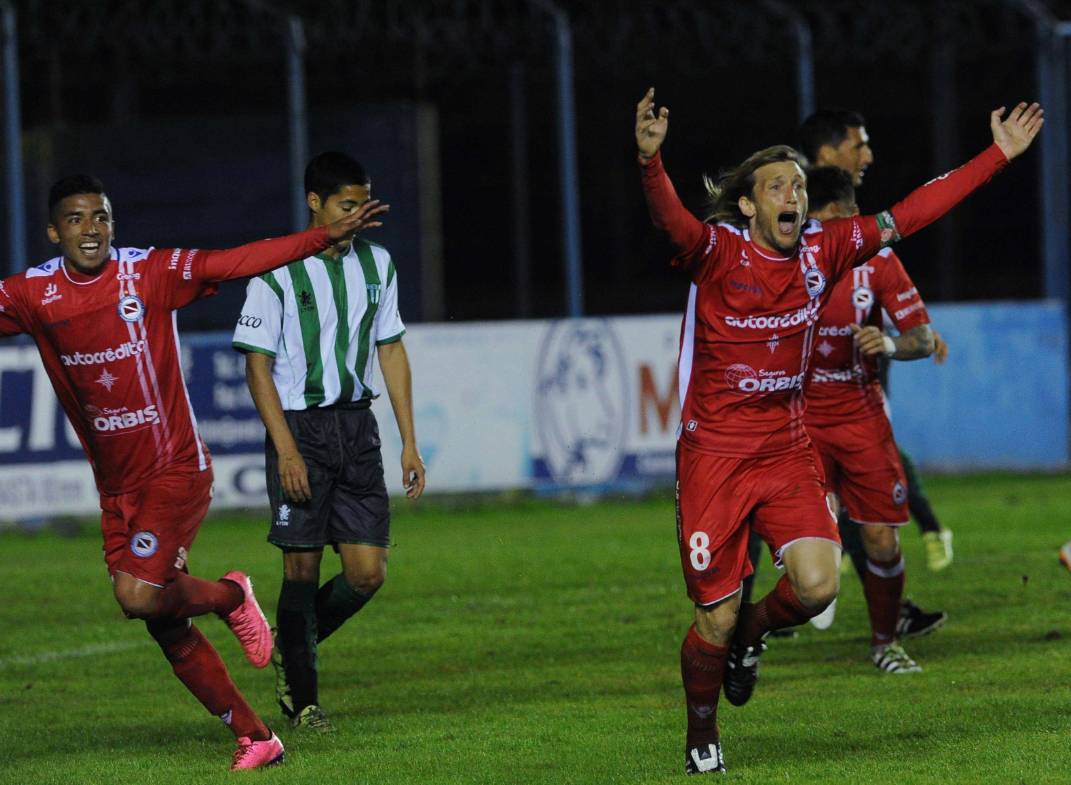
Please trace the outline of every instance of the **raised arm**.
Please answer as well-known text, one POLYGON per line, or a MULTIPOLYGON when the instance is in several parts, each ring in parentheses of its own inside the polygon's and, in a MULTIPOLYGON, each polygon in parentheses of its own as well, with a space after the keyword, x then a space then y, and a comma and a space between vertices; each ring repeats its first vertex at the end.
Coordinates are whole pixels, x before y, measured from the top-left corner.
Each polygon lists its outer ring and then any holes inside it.
POLYGON ((1009 162, 1023 153, 1030 145, 1043 125, 1043 111, 1038 104, 1019 103, 1004 120, 1005 107, 1001 107, 991 112, 991 128, 993 136, 993 145, 957 169, 927 183, 914 191, 890 210, 876 216, 882 236, 882 245, 887 245, 902 237, 906 237, 920 230, 945 214, 971 193, 986 183, 1009 162))
POLYGON ((655 226, 669 235, 669 239, 678 251, 678 258, 683 259, 692 256, 707 243, 710 229, 683 206, 663 166, 659 151, 668 130, 668 108, 662 107, 656 111, 654 96, 654 88, 650 88, 637 106, 635 130, 644 191, 651 217, 655 226))

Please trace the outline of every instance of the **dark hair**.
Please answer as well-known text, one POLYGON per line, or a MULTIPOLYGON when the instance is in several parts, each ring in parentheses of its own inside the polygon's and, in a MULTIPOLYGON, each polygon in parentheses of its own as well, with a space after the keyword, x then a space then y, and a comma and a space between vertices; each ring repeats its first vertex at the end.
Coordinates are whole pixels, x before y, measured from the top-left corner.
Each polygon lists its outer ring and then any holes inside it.
POLYGON ((848 128, 865 126, 865 119, 859 112, 836 108, 830 108, 817 111, 805 119, 798 131, 800 149, 812 162, 816 161, 819 149, 824 145, 839 146, 847 136, 848 128))
POLYGON ((831 204, 850 203, 855 202, 855 192, 851 174, 846 171, 835 166, 812 167, 807 172, 807 188, 809 207, 809 212, 816 212, 831 204))
POLYGON ((371 182, 364 167, 349 155, 339 152, 324 152, 313 158, 306 167, 304 178, 305 193, 315 193, 324 201, 344 187, 350 185, 366 186, 371 182))
POLYGON ((795 149, 786 145, 778 145, 757 151, 736 167, 721 173, 716 180, 704 175, 704 182, 709 196, 707 221, 728 223, 741 228, 748 227, 749 219, 740 211, 738 203, 741 196, 752 198, 755 181, 754 174, 756 170, 768 164, 789 161, 797 163, 802 169, 807 164, 802 155, 795 149))
POLYGON ((60 201, 69 196, 83 194, 104 194, 104 187, 101 181, 92 175, 77 174, 64 177, 54 182, 50 188, 48 198, 48 209, 50 217, 60 201))

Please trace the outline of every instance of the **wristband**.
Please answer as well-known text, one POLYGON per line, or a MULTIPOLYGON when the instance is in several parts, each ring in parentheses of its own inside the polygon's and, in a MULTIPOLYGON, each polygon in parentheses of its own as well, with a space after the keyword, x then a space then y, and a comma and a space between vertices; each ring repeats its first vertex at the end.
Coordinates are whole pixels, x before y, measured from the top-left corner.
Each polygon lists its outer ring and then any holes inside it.
POLYGON ((883 335, 883 350, 885 355, 891 357, 896 352, 897 348, 892 338, 887 335, 883 335))

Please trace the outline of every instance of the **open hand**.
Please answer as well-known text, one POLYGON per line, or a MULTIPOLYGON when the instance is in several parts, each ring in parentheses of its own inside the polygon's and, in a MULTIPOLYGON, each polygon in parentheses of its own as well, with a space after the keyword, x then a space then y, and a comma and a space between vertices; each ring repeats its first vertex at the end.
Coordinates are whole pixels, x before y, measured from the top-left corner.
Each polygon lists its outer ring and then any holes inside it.
POLYGON ((652 86, 637 105, 635 133, 640 156, 645 159, 650 159, 657 153, 665 138, 668 130, 668 121, 669 109, 663 106, 656 111, 654 99, 655 90, 652 86))
POLYGON ((389 205, 381 204, 379 200, 369 200, 355 209, 350 213, 337 221, 327 225, 328 237, 334 242, 349 238, 360 231, 381 226, 382 222, 374 219, 378 216, 389 211, 389 205))
POLYGON ((1009 161, 1022 154, 1030 145, 1042 127, 1044 111, 1037 102, 1028 105, 1024 102, 1020 102, 1012 110, 1006 119, 1002 119, 1005 110, 1003 106, 991 112, 991 127, 994 143, 998 145, 1009 161))

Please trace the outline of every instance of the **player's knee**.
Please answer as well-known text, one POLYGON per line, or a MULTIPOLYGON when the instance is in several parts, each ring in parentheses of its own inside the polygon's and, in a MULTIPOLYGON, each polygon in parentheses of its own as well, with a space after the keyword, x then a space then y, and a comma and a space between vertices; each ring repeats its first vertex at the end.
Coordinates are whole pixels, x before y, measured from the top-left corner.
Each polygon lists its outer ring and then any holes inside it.
POLYGON ((376 593, 385 582, 386 574, 386 565, 382 564, 373 568, 345 571, 344 576, 346 581, 353 590, 366 596, 370 596, 376 593))
POLYGON ((127 617, 133 619, 150 619, 156 614, 158 602, 156 593, 150 594, 117 586, 115 590, 115 599, 127 617))
POLYGON ((893 560, 899 552, 899 542, 897 530, 890 526, 869 526, 864 528, 864 540, 865 552, 869 559, 883 562, 893 560))
POLYGON ((821 612, 835 599, 839 590, 839 573, 815 570, 798 577, 794 587, 801 603, 809 609, 816 612, 821 612))
POLYGON ((310 583, 317 584, 319 580, 319 563, 296 562, 298 563, 284 563, 284 576, 287 581, 293 582, 310 583))

